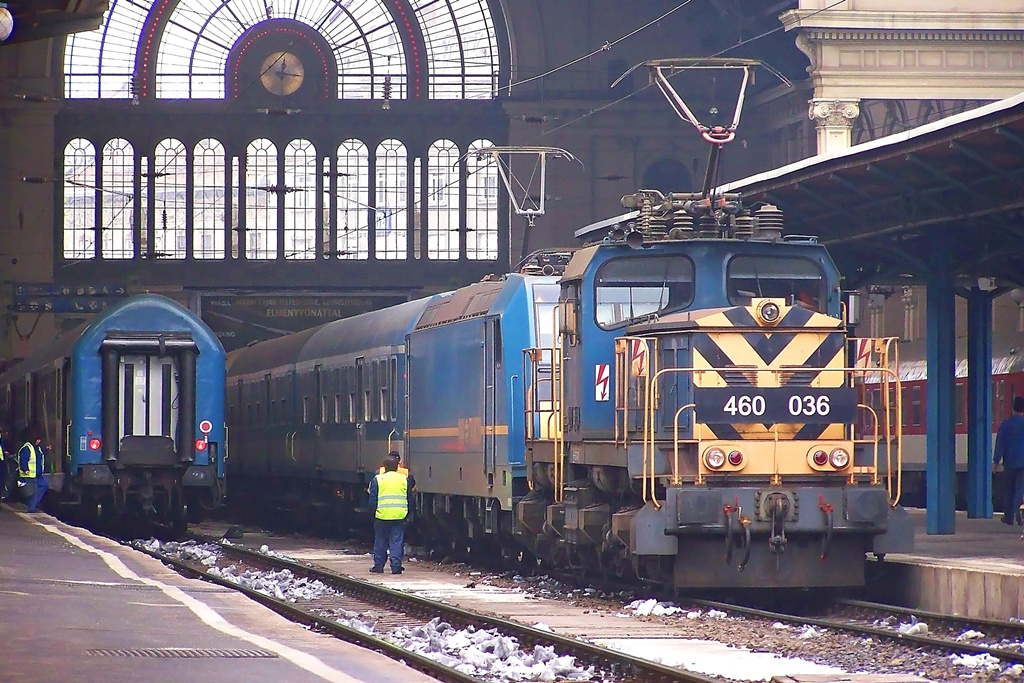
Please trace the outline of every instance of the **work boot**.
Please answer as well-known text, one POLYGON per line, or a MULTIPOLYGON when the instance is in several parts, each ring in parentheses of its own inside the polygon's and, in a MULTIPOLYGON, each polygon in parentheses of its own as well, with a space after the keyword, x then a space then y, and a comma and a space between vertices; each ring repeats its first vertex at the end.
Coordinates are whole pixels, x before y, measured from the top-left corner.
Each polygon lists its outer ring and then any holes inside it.
POLYGON ((385 573, 383 567, 372 566, 370 570, 370 573, 381 574, 385 573))
POLYGON ((402 574, 404 570, 404 568, 402 567, 398 567, 396 568, 392 568, 391 574, 392 573, 393 575, 402 574))

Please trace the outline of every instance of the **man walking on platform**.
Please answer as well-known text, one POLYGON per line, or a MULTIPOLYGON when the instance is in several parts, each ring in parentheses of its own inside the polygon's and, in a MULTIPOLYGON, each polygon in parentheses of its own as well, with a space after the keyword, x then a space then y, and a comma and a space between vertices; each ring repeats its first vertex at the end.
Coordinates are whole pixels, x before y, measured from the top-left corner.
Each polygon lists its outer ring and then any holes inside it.
POLYGON ((1004 483, 1003 510, 1002 523, 1013 526, 1015 519, 1018 524, 1024 523, 1020 515, 1020 507, 1024 498, 1024 396, 1016 396, 1013 400, 1013 414, 1000 424, 995 441, 993 469, 1002 461, 1003 465, 1004 483))
POLYGON ((392 574, 401 574, 403 570, 402 566, 405 524, 410 508, 410 489, 408 477, 398 472, 399 459, 390 453, 384 460, 384 472, 376 475, 370 485, 369 492, 369 504, 374 513, 374 563, 370 573, 382 573, 389 554, 392 574))
POLYGON ((44 459, 47 449, 43 446, 39 428, 32 426, 24 430, 24 443, 19 451, 18 458, 20 473, 20 480, 23 485, 23 495, 26 499, 27 512, 36 512, 39 504, 48 489, 48 484, 43 474, 45 466, 44 459))

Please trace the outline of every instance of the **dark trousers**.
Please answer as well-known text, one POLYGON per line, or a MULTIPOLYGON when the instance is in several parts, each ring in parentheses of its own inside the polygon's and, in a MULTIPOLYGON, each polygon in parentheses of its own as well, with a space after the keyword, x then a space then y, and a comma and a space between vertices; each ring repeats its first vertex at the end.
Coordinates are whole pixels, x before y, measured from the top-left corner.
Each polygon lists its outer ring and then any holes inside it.
POLYGON ((1010 520, 1014 520, 1018 510, 1024 499, 1024 468, 1004 468, 1003 476, 1004 492, 1003 500, 1004 504, 1003 510, 1004 516, 1010 520))
POLYGON ((405 520, 386 520, 374 519, 374 567, 383 568, 387 560, 389 552, 392 571, 402 568, 405 520))

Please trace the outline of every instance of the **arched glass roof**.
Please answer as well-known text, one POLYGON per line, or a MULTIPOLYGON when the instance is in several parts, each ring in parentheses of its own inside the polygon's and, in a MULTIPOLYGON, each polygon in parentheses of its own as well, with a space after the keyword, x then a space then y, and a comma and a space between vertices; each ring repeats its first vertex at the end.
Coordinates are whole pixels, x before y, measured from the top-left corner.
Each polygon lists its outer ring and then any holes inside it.
POLYGON ((402 3, 388 0, 208 0, 113 0, 100 30, 68 36, 65 52, 65 93, 68 98, 132 98, 145 78, 151 76, 155 98, 219 99, 225 97, 225 72, 231 47, 252 27, 272 19, 289 19, 303 23, 319 33, 333 52, 337 65, 339 99, 381 97, 384 76, 391 75, 395 98, 407 97, 407 80, 424 72, 427 81, 426 96, 436 99, 492 98, 500 65, 494 23, 487 0, 413 0, 413 16, 407 16, 402 3))

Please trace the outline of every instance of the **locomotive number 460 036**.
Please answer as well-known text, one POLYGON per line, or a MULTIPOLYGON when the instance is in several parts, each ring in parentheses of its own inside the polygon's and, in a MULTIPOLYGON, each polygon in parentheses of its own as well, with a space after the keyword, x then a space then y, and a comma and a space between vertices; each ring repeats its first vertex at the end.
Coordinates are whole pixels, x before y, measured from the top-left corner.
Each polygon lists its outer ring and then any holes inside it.
POLYGON ((754 387, 719 387, 715 388, 695 388, 695 409, 698 420, 705 423, 805 423, 810 422, 829 423, 852 422, 856 415, 857 400, 855 389, 845 387, 824 389, 803 387, 758 388, 754 387))

